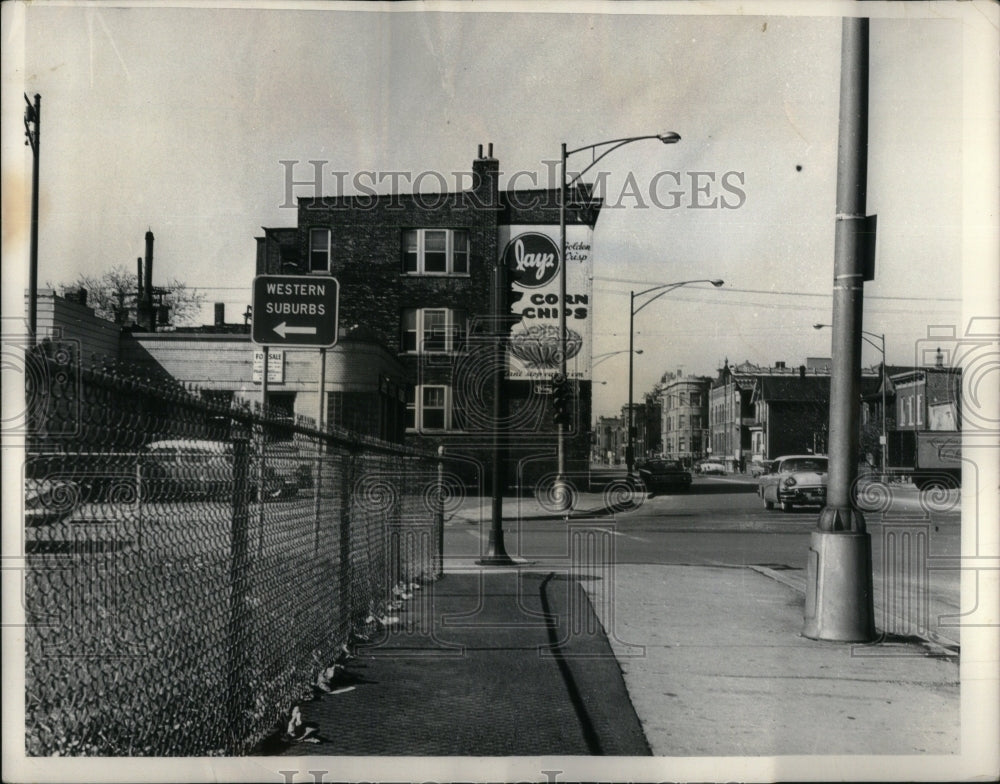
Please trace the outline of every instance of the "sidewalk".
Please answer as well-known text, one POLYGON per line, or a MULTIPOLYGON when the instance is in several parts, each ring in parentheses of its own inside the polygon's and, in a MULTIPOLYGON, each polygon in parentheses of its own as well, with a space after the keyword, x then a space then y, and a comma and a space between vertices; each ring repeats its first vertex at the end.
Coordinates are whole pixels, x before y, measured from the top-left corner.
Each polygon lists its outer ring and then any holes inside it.
POLYGON ((417 591, 382 634, 358 649, 335 686, 345 689, 301 704, 303 722, 317 726, 316 743, 270 743, 263 754, 358 756, 368 755, 453 756, 649 755, 650 751, 622 680, 621 671, 580 584, 558 574, 476 569, 449 573, 417 591))
MULTIPOLYGON (((526 564, 518 568, 478 567, 470 551, 461 557, 450 547, 444 577, 415 591, 380 638, 359 648, 336 686, 349 689, 300 704, 304 721, 315 725, 319 742, 269 746, 263 753, 293 756, 439 755, 464 756, 610 755, 666 757, 897 754, 958 754, 961 748, 958 658, 950 650, 916 638, 885 638, 870 646, 820 642, 801 637, 805 579, 762 567, 636 564, 580 569, 578 565, 526 564)), ((532 498, 505 503, 505 517, 555 517, 532 498)), ((592 519, 604 506, 601 494, 583 494, 576 507, 592 519)), ((464 529, 465 508, 452 517, 464 529)), ((468 523, 478 519, 478 510, 470 510, 468 523)))

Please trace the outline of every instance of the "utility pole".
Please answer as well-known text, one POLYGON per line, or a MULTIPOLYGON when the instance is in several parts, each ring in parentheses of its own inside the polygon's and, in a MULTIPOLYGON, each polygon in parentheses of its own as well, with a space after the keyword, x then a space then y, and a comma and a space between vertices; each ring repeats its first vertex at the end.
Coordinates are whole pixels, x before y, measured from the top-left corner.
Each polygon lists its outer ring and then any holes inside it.
POLYGON ((28 314, 29 344, 32 348, 36 345, 37 339, 38 245, 40 138, 40 95, 35 93, 33 105, 25 93, 26 106, 24 120, 26 141, 25 145, 31 147, 33 157, 31 214, 29 262, 29 310, 28 314))
POLYGON ((865 216, 867 175, 868 117, 869 19, 845 17, 842 24, 842 48, 834 276, 833 282, 832 363, 829 438, 829 474, 827 500, 811 538, 807 570, 807 588, 803 635, 813 639, 862 642, 875 639, 872 585, 871 543, 863 516, 854 503, 853 495, 858 466, 863 290, 866 273, 866 250, 864 229, 869 225, 865 216))
POLYGON ((509 566, 516 563, 505 550, 503 523, 503 493, 506 477, 505 440, 507 436, 504 388, 504 381, 506 373, 506 348, 511 319, 508 312, 506 267, 500 261, 494 271, 492 311, 493 315, 489 338, 493 367, 492 390, 491 523, 487 553, 475 563, 490 566, 509 566))

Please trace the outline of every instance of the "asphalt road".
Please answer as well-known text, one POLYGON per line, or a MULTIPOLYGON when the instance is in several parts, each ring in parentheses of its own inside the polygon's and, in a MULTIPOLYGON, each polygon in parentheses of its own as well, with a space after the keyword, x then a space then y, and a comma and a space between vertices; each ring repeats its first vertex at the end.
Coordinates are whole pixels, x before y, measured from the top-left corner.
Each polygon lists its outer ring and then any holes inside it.
MULTIPOLYGON (((575 558, 570 532, 587 529, 605 532, 613 539, 613 554, 607 555, 607 545, 600 556, 620 564, 697 565, 765 568, 804 589, 811 532, 815 530, 819 509, 805 508, 787 512, 766 510, 756 491, 756 481, 748 476, 696 477, 689 492, 642 497, 639 506, 624 512, 608 512, 600 494, 581 494, 571 520, 547 513, 534 499, 504 498, 505 548, 511 556, 540 566, 565 567, 575 558)), ((958 491, 931 498, 909 486, 880 487, 865 489, 861 498, 872 543, 873 577, 876 605, 885 609, 876 624, 903 634, 930 632, 945 644, 958 643, 961 511, 958 491)), ((476 558, 487 548, 490 526, 490 499, 467 499, 467 503, 446 522, 445 558, 476 558)))

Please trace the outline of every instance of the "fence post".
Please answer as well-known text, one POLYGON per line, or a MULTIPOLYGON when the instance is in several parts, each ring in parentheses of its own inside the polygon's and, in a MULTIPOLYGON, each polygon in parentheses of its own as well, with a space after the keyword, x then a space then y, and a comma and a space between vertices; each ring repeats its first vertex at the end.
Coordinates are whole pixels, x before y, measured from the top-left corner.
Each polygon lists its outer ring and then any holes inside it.
POLYGON ((346 626, 346 634, 350 635, 353 630, 354 615, 353 596, 353 577, 351 563, 351 486, 353 479, 352 468, 353 460, 351 451, 345 451, 342 457, 339 514, 339 568, 341 588, 341 607, 346 626))
POLYGON ((245 438, 236 438, 233 442, 233 487, 231 529, 229 621, 227 635, 227 702, 226 706, 230 730, 229 739, 232 753, 236 753, 242 737, 242 727, 243 707, 248 697, 243 679, 243 663, 246 653, 244 639, 248 574, 248 533, 249 511, 248 497, 249 441, 245 438))
POLYGON ((313 511, 314 521, 314 555, 318 555, 320 547, 321 524, 320 522, 323 457, 326 450, 325 440, 320 434, 316 438, 316 458, 314 480, 314 507, 313 511))
POLYGON ((439 578, 444 576, 444 509, 445 505, 444 470, 444 456, 445 450, 444 446, 438 446, 437 473, 437 506, 435 516, 436 546, 434 577, 439 578))

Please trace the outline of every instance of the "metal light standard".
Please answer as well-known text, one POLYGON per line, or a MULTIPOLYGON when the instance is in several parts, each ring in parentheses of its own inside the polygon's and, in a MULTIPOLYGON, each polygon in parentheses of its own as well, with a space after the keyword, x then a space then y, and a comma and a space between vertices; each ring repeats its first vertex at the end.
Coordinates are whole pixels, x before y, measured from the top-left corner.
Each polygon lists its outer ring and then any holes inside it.
MULTIPOLYGON (((567 190, 609 153, 627 144, 640 140, 657 139, 664 144, 672 144, 681 140, 680 135, 674 132, 636 136, 604 141, 570 150, 564 142, 561 146, 561 182, 559 196, 560 231, 559 312, 558 322, 559 340, 559 373, 564 380, 567 376, 566 280, 566 204, 567 190), (588 150, 592 151, 592 162, 568 181, 567 177, 567 160, 570 156, 588 150), (607 148, 602 151, 598 154, 598 148, 607 148)), ((568 507, 570 498, 565 478, 566 470, 565 425, 561 423, 557 425, 557 474, 554 487, 554 494, 558 505, 565 511, 568 507)))
POLYGON ((40 126, 40 95, 35 93, 33 105, 25 93, 26 108, 24 118, 25 134, 26 138, 25 145, 30 146, 33 154, 32 188, 29 261, 29 311, 28 316, 29 334, 29 342, 32 347, 37 343, 37 301, 38 241, 40 126))
MULTIPOLYGON (((886 402, 886 363, 885 334, 861 330, 862 339, 880 351, 882 359, 881 374, 881 402, 882 406, 881 425, 881 469, 884 475, 887 465, 887 440, 886 419, 887 415, 886 402), (876 343, 872 338, 879 338, 880 343, 876 343)), ((831 324, 815 323, 814 329, 832 328, 831 324)))
POLYGON ((684 286, 697 283, 709 283, 715 287, 721 287, 725 282, 720 279, 697 279, 657 285, 639 292, 630 292, 629 351, 629 367, 627 425, 626 435, 627 439, 626 458, 627 472, 630 477, 633 473, 634 465, 633 422, 633 364, 634 354, 633 350, 634 330, 634 318, 637 313, 657 299, 675 289, 684 286), (636 308, 636 299, 654 292, 658 292, 636 308))

